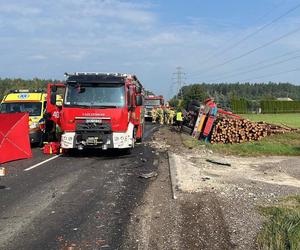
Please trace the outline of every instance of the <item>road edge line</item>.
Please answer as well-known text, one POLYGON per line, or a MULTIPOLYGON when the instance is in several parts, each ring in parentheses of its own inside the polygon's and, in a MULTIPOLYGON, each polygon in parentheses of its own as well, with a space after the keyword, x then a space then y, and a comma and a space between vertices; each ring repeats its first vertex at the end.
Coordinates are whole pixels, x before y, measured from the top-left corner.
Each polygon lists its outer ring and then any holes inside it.
POLYGON ((60 155, 56 155, 48 159, 34 165, 25 169, 24 170, 24 171, 28 171, 33 169, 41 165, 57 158, 61 156, 60 155))
POLYGON ((176 172, 175 165, 176 165, 173 155, 168 150, 168 156, 169 168, 171 184, 172 194, 174 200, 178 199, 177 198, 176 191, 176 172))

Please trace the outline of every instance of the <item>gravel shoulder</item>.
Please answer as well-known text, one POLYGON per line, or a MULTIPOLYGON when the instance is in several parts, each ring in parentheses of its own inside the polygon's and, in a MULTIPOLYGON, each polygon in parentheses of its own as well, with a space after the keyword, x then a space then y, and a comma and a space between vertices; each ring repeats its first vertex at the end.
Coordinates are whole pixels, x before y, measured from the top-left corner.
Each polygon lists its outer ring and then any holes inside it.
POLYGON ((204 148, 196 149, 189 149, 183 146, 181 135, 164 127, 154 134, 152 140, 148 143, 159 155, 158 176, 152 180, 142 200, 142 205, 136 209, 127 229, 127 238, 133 239, 126 249, 256 249, 256 236, 262 226, 264 219, 258 212, 258 207, 272 204, 276 202, 282 197, 290 195, 300 194, 299 157, 272 157, 244 158, 218 155, 204 148), (172 195, 167 154, 168 150, 176 159, 176 190, 177 200, 172 200, 172 195), (206 161, 211 160, 224 163, 231 166, 220 165, 206 161))

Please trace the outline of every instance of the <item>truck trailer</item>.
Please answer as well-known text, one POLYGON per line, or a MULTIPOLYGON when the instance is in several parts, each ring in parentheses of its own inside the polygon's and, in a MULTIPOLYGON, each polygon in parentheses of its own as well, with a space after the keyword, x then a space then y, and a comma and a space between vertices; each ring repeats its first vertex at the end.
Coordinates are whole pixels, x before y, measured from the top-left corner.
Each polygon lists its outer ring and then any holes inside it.
POLYGON ((142 85, 135 75, 116 73, 102 73, 78 72, 69 74, 65 73, 66 79, 65 83, 48 84, 47 107, 47 117, 60 128, 61 134, 59 137, 62 149, 77 149, 81 150, 85 148, 100 148, 104 150, 112 148, 119 149, 132 149, 137 141, 141 141, 143 136, 144 124, 144 110, 143 106, 144 90, 142 85), (59 88, 64 88, 64 94, 63 103, 61 107, 56 106, 56 96, 59 88))

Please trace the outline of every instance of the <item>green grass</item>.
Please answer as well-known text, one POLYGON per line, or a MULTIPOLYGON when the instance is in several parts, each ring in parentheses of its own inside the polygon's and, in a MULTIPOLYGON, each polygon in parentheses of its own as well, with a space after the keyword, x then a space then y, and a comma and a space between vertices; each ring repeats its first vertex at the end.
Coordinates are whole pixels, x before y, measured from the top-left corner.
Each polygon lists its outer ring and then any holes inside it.
POLYGON ((203 145, 214 152, 220 153, 228 155, 253 156, 273 155, 284 156, 300 156, 300 132, 291 132, 293 133, 280 134, 266 137, 259 141, 243 143, 239 144, 212 144, 197 140, 189 136, 182 135, 182 140, 185 146, 192 148, 203 147, 203 145))
POLYGON ((267 219, 257 237, 257 241, 258 249, 268 250, 279 249, 285 249, 296 250, 300 249, 300 196, 291 196, 293 197, 288 197, 282 200, 278 205, 270 207, 260 207, 260 212, 267 217, 267 219))
POLYGON ((291 127, 296 128, 300 128, 300 114, 298 113, 294 113, 292 114, 242 114, 241 116, 244 118, 246 118, 253 121, 264 121, 269 123, 281 125, 284 124, 291 127))

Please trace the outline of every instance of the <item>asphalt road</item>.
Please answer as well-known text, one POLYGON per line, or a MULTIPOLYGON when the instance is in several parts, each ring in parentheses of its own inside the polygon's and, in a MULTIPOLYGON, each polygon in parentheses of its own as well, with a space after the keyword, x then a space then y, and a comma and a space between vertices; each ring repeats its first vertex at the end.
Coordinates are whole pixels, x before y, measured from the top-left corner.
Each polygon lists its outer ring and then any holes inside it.
MULTIPOLYGON (((139 203, 149 181, 138 176, 142 173, 147 173, 157 169, 153 162, 157 156, 151 148, 141 144, 136 146, 131 155, 124 155, 114 152, 102 152, 98 150, 90 151, 71 156, 62 156, 55 158, 42 154, 41 150, 37 148, 33 149, 33 158, 9 163, 2 165, 10 171, 8 176, 0 179, 0 249, 81 249, 121 249, 124 241, 125 230, 133 210, 139 203), (52 160, 28 170, 31 167, 48 159, 52 160)), ((146 130, 146 141, 156 128, 147 123, 146 130)))

